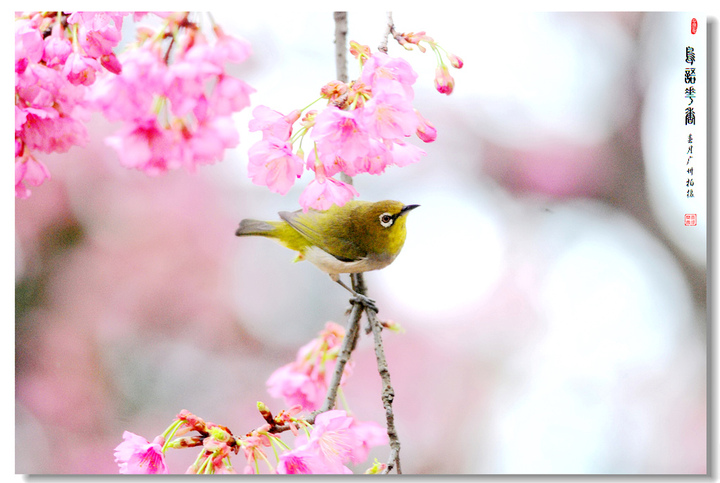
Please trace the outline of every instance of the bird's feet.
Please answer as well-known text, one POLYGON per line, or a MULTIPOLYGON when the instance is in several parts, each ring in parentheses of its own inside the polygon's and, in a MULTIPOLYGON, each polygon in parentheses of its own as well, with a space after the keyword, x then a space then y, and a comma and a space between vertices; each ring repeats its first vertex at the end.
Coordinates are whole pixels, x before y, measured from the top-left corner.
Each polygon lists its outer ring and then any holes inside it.
POLYGON ((369 309, 374 311, 376 313, 380 312, 374 300, 364 295, 360 294, 355 294, 355 296, 350 299, 350 303, 354 305, 354 304, 358 303, 365 307, 365 309, 369 309))
MULTIPOLYGON (((350 292, 354 297, 350 299, 350 303, 353 305, 357 303, 361 304, 365 309, 371 309, 376 313, 380 312, 379 311, 374 300, 370 298, 365 295, 358 293, 354 290, 349 287, 345 284, 338 278, 331 275, 331 278, 337 283, 350 292)), ((350 313, 352 306, 346 311, 346 316, 350 313)))

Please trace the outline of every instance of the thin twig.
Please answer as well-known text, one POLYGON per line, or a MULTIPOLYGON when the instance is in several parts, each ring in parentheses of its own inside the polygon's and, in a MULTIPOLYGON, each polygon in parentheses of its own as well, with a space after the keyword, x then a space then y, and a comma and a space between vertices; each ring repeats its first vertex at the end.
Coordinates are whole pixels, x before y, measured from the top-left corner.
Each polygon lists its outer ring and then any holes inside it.
POLYGON ((348 362, 352 352, 354 350, 359 334, 360 319, 364 308, 360 303, 354 304, 349 318, 348 325, 344 339, 336 362, 336 366, 326 396, 325 401, 319 412, 321 413, 334 408, 339 387, 346 363, 348 362))
POLYGON ((394 29, 394 24, 392 16, 392 12, 387 12, 387 22, 386 29, 378 48, 379 51, 386 53, 388 52, 388 43, 389 37, 392 33, 394 29))
POLYGON ((376 317, 376 313, 371 310, 365 310, 373 333, 374 341, 374 345, 379 373, 382 381, 382 399, 385 410, 387 431, 391 450, 386 469, 382 473, 389 473, 394 467, 398 475, 402 473, 400 465, 400 443, 394 422, 394 415, 392 405, 395 394, 391 382, 390 375, 384 351, 382 337, 382 326, 380 322, 376 317))
MULTIPOLYGON (((320 414, 334 408, 337 399, 337 395, 344 369, 356 345, 359 335, 360 320, 365 306, 357 302, 353 307, 349 317, 348 324, 341 348, 337 358, 334 372, 326 394, 325 400, 321 409, 314 411, 304 418, 307 423, 314 424, 315 418, 320 414)), ((270 433, 280 433, 290 429, 290 424, 279 425, 273 424, 269 430, 270 433)))

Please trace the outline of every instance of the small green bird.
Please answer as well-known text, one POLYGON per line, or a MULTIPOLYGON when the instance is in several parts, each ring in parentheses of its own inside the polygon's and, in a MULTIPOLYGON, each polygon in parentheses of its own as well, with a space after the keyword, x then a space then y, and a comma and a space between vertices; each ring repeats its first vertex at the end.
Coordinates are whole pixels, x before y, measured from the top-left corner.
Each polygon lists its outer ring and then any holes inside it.
POLYGON ((290 249, 299 253, 296 261, 307 260, 329 275, 331 279, 345 288, 364 304, 374 308, 374 301, 357 293, 341 281, 339 275, 343 273, 357 273, 381 269, 393 262, 403 247, 406 236, 406 215, 420 205, 405 205, 401 202, 388 200, 376 202, 353 200, 341 206, 334 205, 326 211, 309 210, 306 214, 300 210, 293 212, 279 212, 280 221, 262 221, 250 219, 241 220, 236 236, 262 236, 274 239, 290 249))

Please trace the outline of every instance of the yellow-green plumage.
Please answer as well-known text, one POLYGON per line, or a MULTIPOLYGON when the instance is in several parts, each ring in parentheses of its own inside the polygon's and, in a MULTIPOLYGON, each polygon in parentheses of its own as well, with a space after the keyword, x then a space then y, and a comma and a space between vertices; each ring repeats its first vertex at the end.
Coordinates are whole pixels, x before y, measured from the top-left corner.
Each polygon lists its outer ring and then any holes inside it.
POLYGON ((262 236, 275 239, 288 248, 299 252, 299 258, 308 260, 330 275, 337 282, 339 273, 356 273, 383 268, 392 262, 401 250, 406 236, 406 214, 418 205, 405 205, 396 201, 371 202, 355 200, 347 203, 341 207, 334 205, 326 211, 309 210, 306 214, 301 211, 278 213, 282 221, 262 221, 245 219, 241 223, 235 235, 242 236, 262 236))

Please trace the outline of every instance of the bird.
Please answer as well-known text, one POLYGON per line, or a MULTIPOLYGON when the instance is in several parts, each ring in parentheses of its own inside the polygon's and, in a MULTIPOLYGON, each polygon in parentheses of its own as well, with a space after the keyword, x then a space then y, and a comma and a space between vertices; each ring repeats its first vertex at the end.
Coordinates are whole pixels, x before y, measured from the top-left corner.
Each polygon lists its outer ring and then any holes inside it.
POLYGON ((408 213, 420 206, 416 204, 406 205, 398 201, 388 200, 373 202, 352 199, 341 206, 335 204, 323 211, 311 209, 290 212, 284 211, 278 212, 280 221, 264 221, 253 219, 242 219, 236 232, 236 236, 259 236, 274 239, 289 249, 299 252, 295 261, 307 260, 329 275, 331 279, 349 291, 360 303, 377 311, 374 300, 353 290, 340 279, 340 273, 360 273, 384 268, 393 262, 400 252, 406 239, 406 218, 408 213))

